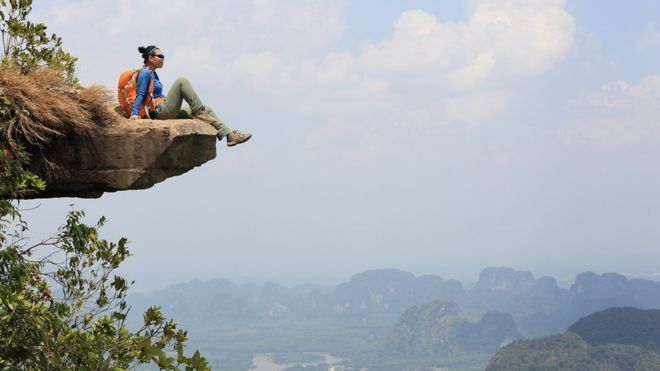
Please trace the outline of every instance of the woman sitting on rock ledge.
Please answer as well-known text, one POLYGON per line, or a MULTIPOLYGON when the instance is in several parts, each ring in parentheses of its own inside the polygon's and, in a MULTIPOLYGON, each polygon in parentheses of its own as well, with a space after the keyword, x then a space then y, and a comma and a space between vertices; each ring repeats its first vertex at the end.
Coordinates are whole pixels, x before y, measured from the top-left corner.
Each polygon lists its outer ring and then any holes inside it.
POLYGON ((156 105, 154 110, 148 113, 150 118, 161 119, 175 119, 194 118, 213 125, 217 130, 217 136, 220 141, 226 136, 228 147, 245 142, 251 138, 251 134, 231 129, 218 117, 214 114, 211 108, 204 106, 187 79, 183 78, 178 78, 170 89, 167 96, 162 95, 163 87, 155 70, 163 67, 165 57, 157 46, 152 45, 138 48, 144 60, 144 67, 138 74, 136 87, 137 95, 129 119, 134 120, 140 119, 139 112, 140 108, 148 94, 149 86, 153 77, 153 98, 161 104, 156 105), (190 107, 183 110, 181 108, 184 99, 190 107))

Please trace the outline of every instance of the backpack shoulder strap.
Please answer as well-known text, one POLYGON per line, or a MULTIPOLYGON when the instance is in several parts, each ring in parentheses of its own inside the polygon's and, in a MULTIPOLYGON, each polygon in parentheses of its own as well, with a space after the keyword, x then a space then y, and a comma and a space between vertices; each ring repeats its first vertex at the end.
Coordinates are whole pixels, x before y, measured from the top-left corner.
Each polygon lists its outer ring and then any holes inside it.
MULTIPOLYGON (((148 92, 147 90, 148 95, 152 95, 154 88, 154 79, 153 72, 149 70, 150 74, 150 79, 149 83, 148 92)), ((145 67, 141 68, 138 68, 135 72, 133 79, 134 79, 134 83, 137 89, 137 80, 140 73, 144 68, 145 67)))
POLYGON ((153 96, 154 87, 155 81, 155 79, 152 72, 150 75, 150 80, 149 84, 148 93, 150 96, 153 96))

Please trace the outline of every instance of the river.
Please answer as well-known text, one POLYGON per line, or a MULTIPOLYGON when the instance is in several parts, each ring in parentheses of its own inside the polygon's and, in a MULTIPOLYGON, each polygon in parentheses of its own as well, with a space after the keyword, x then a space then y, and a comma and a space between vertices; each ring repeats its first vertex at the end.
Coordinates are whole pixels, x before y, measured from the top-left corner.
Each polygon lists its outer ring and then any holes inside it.
MULTIPOLYGON (((255 354, 253 357, 253 362, 254 366, 250 371, 282 371, 291 366, 298 364, 299 363, 277 364, 273 362, 274 353, 266 353, 264 354, 255 354)), ((300 364, 304 366, 314 366, 325 363, 325 364, 332 365, 342 362, 344 360, 325 353, 320 353, 308 352, 305 354, 312 354, 324 357, 324 361, 301 363, 300 364)))

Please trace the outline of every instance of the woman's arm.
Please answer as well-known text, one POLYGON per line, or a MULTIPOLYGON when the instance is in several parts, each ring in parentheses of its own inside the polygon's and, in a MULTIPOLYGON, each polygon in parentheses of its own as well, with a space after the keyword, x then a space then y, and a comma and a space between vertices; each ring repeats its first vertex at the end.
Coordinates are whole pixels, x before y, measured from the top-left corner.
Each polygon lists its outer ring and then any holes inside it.
POLYGON ((140 118, 138 115, 140 107, 143 103, 146 96, 148 92, 151 76, 151 72, 148 68, 144 68, 139 72, 137 80, 137 84, 136 89, 137 95, 132 108, 131 113, 131 119, 140 118))

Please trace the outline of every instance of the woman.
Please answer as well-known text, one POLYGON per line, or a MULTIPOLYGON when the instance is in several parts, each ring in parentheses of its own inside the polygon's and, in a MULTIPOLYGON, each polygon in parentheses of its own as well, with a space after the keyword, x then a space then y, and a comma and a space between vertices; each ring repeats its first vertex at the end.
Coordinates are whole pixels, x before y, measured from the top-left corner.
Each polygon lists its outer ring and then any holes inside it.
POLYGON ((153 111, 149 112, 149 117, 159 119, 195 118, 213 125, 217 130, 217 136, 220 141, 226 136, 228 147, 245 142, 251 138, 251 134, 231 129, 217 117, 209 107, 205 107, 186 78, 176 79, 167 96, 162 95, 163 87, 155 70, 163 67, 165 57, 155 45, 137 48, 144 60, 144 68, 139 72, 137 80, 137 95, 131 113, 130 120, 136 120, 141 118, 138 114, 140 107, 147 96, 151 79, 153 79, 153 97, 158 104, 153 111), (181 111, 182 101, 188 102, 189 107, 181 111))

